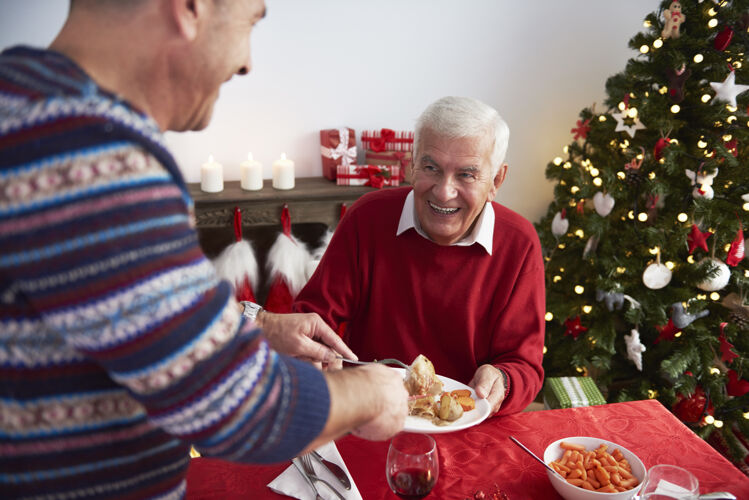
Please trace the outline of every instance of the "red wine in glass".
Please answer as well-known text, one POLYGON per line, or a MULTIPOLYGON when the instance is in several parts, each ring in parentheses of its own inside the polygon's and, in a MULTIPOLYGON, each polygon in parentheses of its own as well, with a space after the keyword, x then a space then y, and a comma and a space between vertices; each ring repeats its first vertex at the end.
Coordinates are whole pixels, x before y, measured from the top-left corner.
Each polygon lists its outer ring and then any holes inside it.
POLYGON ((430 469, 405 468, 397 471, 391 476, 388 477, 388 481, 391 488, 398 497, 410 500, 420 499, 430 493, 436 482, 436 477, 430 469))

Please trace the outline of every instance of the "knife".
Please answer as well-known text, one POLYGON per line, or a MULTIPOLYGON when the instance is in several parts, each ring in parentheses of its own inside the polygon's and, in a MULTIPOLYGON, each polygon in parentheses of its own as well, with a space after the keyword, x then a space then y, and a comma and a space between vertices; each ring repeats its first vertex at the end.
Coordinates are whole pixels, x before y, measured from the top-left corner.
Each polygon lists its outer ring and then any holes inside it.
POLYGON ((351 489, 351 483, 345 471, 341 467, 334 463, 328 460, 321 456, 318 452, 313 450, 310 454, 332 473, 344 487, 347 491, 351 489))

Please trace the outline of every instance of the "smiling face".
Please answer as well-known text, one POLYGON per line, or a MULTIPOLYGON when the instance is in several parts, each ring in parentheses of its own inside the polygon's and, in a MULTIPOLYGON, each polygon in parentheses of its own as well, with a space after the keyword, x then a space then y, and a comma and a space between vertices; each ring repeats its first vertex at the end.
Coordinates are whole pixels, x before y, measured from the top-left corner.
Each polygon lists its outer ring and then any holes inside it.
POLYGON ((180 88, 182 107, 180 122, 171 130, 200 130, 207 126, 211 118, 214 105, 218 97, 220 86, 234 76, 247 74, 251 70, 250 49, 250 38, 254 25, 265 16, 265 0, 218 0, 205 3, 207 11, 203 22, 199 24, 194 44, 194 49, 185 66, 180 69, 180 88))
POLYGON ((412 179, 416 215, 423 230, 438 245, 451 245, 466 237, 471 231, 486 202, 493 200, 499 187, 504 180, 507 166, 503 164, 494 176, 490 159, 495 139, 489 134, 479 137, 448 138, 426 127, 420 134, 412 169, 412 179))

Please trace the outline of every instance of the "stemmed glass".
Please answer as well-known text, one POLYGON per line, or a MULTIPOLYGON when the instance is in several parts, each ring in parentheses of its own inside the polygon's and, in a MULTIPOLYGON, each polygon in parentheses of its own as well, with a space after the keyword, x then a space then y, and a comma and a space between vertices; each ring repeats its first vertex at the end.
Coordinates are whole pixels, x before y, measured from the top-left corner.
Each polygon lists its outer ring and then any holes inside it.
POLYGON ((644 500, 670 500, 674 499, 689 500, 697 499, 699 495, 699 483, 696 477, 686 470, 682 468, 672 465, 661 464, 651 467, 648 471, 639 491, 639 499, 644 500))
POLYGON ((391 440, 386 461, 386 477, 391 490, 399 497, 407 499, 414 499, 421 498, 429 494, 438 479, 439 471, 438 453, 435 440, 428 434, 400 433, 391 440))

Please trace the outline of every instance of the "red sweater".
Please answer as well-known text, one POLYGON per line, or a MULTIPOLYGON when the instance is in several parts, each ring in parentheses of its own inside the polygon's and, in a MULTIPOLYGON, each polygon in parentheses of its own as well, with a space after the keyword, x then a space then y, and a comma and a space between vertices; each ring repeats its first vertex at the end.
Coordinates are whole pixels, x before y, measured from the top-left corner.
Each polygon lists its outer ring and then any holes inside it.
POLYGON ((492 256, 479 244, 468 246, 441 246, 421 236, 412 228, 396 237, 400 215, 410 187, 377 191, 365 195, 349 209, 339 225, 315 273, 296 299, 295 311, 316 312, 335 329, 343 322, 348 322, 343 338, 360 359, 367 360, 394 357, 409 363, 420 353, 432 360, 437 373, 468 384, 479 365, 490 363, 503 368, 510 379, 511 391, 498 413, 505 414, 521 411, 533 400, 541 387, 543 378, 542 357, 545 305, 543 262, 539 240, 531 223, 512 211, 494 202, 495 221, 492 256))

